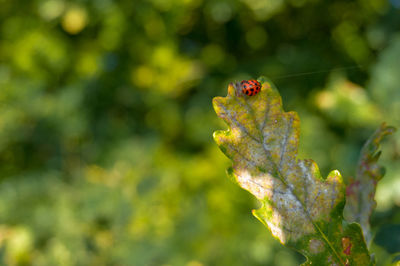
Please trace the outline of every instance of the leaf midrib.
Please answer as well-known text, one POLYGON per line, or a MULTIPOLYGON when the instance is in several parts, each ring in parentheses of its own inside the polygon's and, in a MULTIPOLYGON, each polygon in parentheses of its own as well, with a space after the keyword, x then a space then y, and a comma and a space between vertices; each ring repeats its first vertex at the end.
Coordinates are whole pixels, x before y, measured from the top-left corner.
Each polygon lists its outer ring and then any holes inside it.
MULTIPOLYGON (((306 216, 316 229, 318 233, 322 236, 323 239, 332 251, 332 252, 337 258, 342 265, 345 266, 345 264, 342 260, 340 256, 336 251, 331 243, 327 237, 322 231, 317 224, 313 221, 305 207, 303 202, 302 202, 298 196, 292 189, 284 179, 282 175, 280 170, 272 159, 269 150, 266 149, 264 145, 264 135, 261 129, 257 123, 253 110, 246 100, 244 100, 246 106, 253 121, 255 128, 257 128, 260 132, 259 131, 261 138, 262 143, 260 143, 273 166, 275 171, 278 175, 279 180, 283 183, 301 205, 306 216)), ((282 114, 285 113, 282 107, 281 106, 282 114)), ((285 141, 285 145, 287 144, 285 141)), ((282 158, 279 159, 282 160, 282 158)))

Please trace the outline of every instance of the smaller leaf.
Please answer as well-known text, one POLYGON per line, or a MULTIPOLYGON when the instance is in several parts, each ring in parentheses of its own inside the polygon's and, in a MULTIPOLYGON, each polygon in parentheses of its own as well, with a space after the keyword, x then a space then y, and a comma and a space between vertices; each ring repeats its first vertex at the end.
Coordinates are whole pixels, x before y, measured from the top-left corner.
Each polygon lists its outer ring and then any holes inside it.
POLYGON ((377 163, 381 153, 381 151, 379 151, 380 143, 385 136, 393 133, 396 129, 383 123, 373 134, 363 146, 358 163, 355 178, 351 179, 346 190, 346 203, 344 213, 346 220, 350 222, 356 222, 360 224, 367 243, 369 245, 372 239, 369 221, 372 212, 376 206, 375 195, 377 183, 385 174, 385 169, 377 163))

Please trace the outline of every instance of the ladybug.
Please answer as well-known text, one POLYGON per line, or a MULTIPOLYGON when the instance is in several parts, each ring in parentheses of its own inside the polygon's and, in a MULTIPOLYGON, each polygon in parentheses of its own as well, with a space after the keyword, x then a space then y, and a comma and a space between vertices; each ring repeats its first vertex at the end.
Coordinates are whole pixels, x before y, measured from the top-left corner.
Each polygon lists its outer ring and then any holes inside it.
POLYGON ((247 94, 245 95, 251 96, 255 95, 260 92, 261 88, 261 84, 259 81, 255 80, 242 80, 240 84, 242 91, 242 93, 247 94))

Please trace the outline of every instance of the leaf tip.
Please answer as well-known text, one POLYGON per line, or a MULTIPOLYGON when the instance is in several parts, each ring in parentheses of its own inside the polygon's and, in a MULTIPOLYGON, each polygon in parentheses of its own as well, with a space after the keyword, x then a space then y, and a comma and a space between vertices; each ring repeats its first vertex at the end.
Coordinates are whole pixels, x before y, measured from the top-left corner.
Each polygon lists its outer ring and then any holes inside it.
POLYGON ((395 133, 397 130, 397 128, 392 126, 387 126, 385 130, 387 135, 395 133))
POLYGON ((212 101, 212 104, 215 111, 217 111, 217 110, 219 107, 219 105, 222 99, 222 97, 218 96, 219 97, 214 97, 212 101))
POLYGON ((261 83, 263 88, 271 88, 275 90, 277 90, 275 86, 272 81, 268 78, 264 76, 260 76, 257 80, 261 83))
POLYGON ((236 88, 235 84, 231 83, 228 85, 228 95, 226 96, 233 96, 237 94, 237 86, 236 88))
POLYGON ((377 132, 379 132, 378 134, 382 136, 382 137, 388 135, 390 135, 396 132, 397 130, 397 128, 393 126, 389 126, 385 123, 387 122, 382 122, 377 132))
POLYGON ((259 76, 261 77, 257 78, 258 81, 263 84, 264 83, 266 83, 270 80, 264 76, 259 76))
POLYGON ((214 97, 212 101, 212 103, 214 110, 219 117, 223 119, 226 114, 226 112, 224 110, 224 106, 226 103, 226 97, 222 97, 218 96, 220 97, 214 97))
POLYGON ((223 130, 218 130, 213 133, 213 138, 214 140, 223 152, 224 152, 223 147, 220 145, 222 144, 221 137, 226 135, 226 132, 223 130))
POLYGON ((339 171, 337 170, 332 170, 330 173, 330 175, 337 176, 337 177, 341 177, 341 175, 339 171))
POLYGON ((327 180, 332 180, 330 181, 334 180, 339 183, 341 184, 343 183, 343 179, 341 173, 337 170, 332 170, 328 175, 327 180))

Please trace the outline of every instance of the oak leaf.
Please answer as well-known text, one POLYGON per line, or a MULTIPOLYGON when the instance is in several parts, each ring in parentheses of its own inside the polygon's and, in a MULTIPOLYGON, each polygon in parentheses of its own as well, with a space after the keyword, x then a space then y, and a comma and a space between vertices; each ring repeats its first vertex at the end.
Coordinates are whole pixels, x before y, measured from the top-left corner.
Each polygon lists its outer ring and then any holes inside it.
POLYGON ((318 166, 313 160, 297 158, 300 129, 300 121, 296 112, 284 112, 280 95, 272 83, 263 77, 258 79, 262 86, 261 92, 254 96, 247 96, 241 93, 239 82, 228 86, 228 95, 224 97, 217 97, 213 99, 213 105, 217 115, 227 123, 229 130, 214 132, 214 139, 222 151, 232 160, 233 164, 228 170, 228 174, 232 176, 242 188, 246 189, 261 202, 261 207, 257 210, 253 210, 253 214, 263 223, 280 242, 301 252, 308 259, 303 265, 372 265, 370 257, 359 225, 355 223, 349 224, 343 220, 343 209, 345 202, 345 186, 339 172, 335 170, 331 172, 326 179, 322 178, 318 166))

